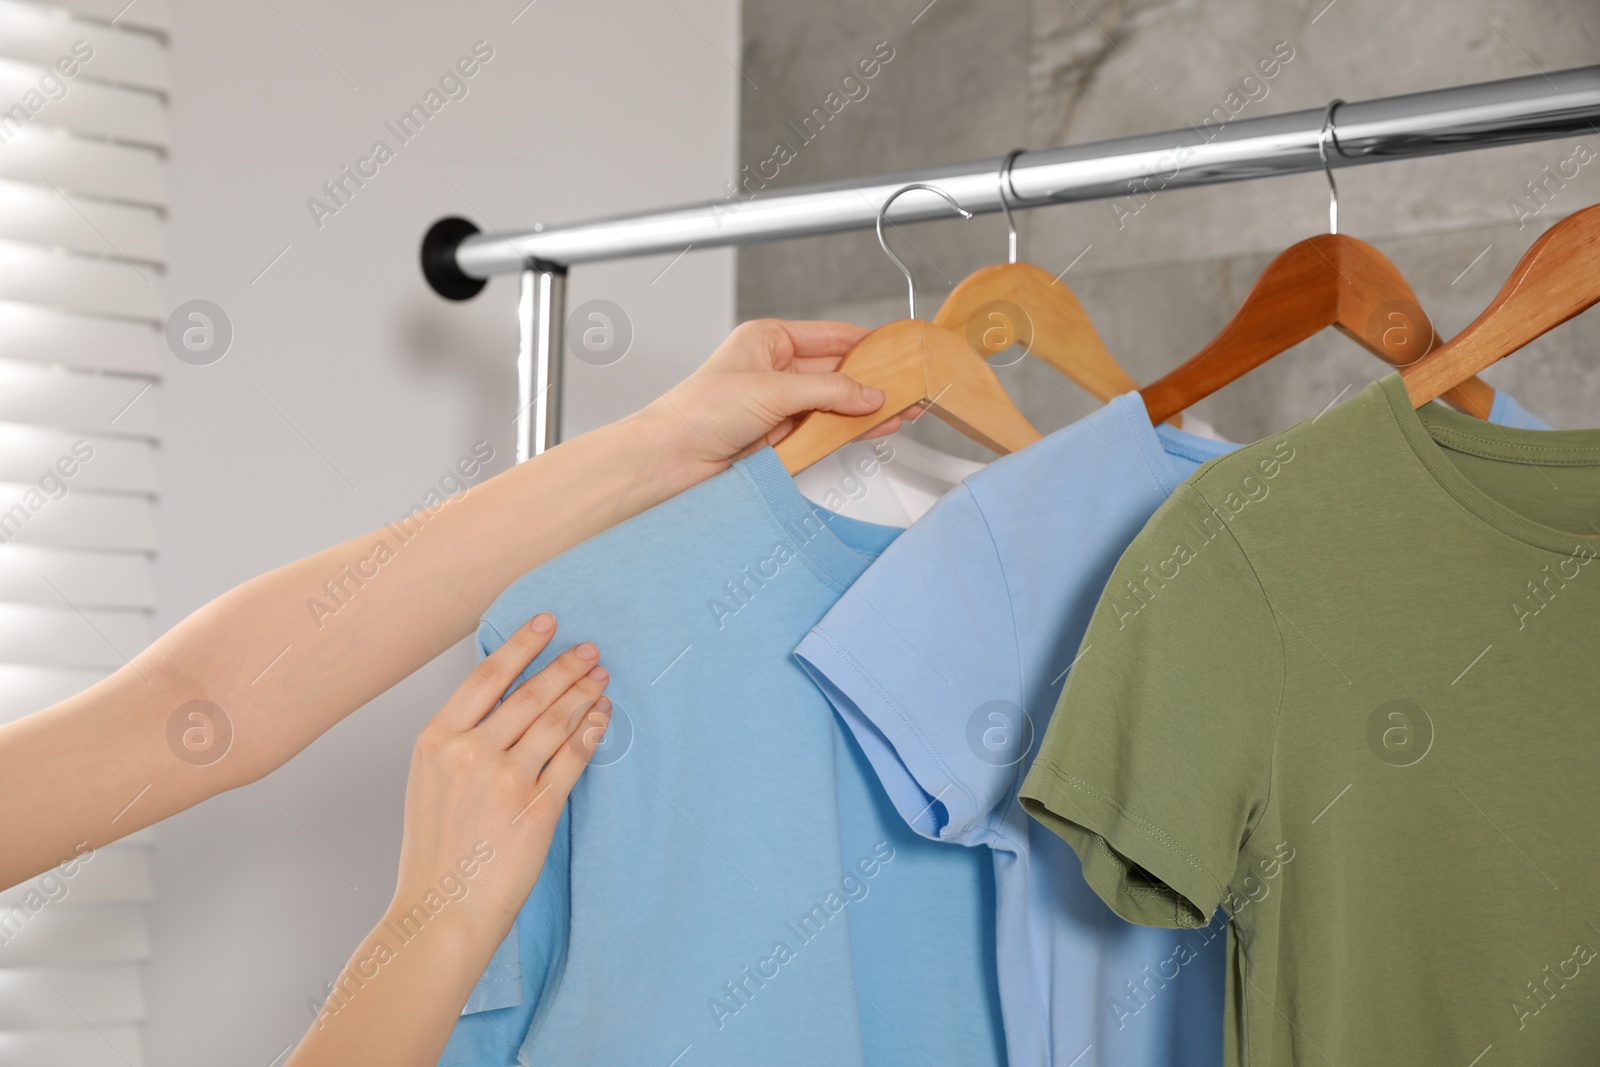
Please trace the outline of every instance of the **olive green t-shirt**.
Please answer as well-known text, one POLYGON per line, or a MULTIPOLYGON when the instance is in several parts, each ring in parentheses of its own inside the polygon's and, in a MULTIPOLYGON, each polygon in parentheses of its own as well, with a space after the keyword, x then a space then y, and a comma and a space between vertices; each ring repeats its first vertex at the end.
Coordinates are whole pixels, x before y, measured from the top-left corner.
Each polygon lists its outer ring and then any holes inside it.
MULTIPOLYGON (((1600 431, 1537 431, 1500 427, 1433 405, 1414 411, 1396 374, 1322 416, 1205 465, 1161 508, 1122 557, 1102 597, 1021 795, 1025 808, 1075 847, 1088 882, 1122 917, 1151 926, 1201 928, 1220 904, 1230 915, 1227 1063, 1254 1066, 1600 1064, 1600 562, 1600 431)), ((1177 994, 1184 934, 1174 934, 1173 964, 1129 975, 1128 994, 1142 1003, 1177 994)))

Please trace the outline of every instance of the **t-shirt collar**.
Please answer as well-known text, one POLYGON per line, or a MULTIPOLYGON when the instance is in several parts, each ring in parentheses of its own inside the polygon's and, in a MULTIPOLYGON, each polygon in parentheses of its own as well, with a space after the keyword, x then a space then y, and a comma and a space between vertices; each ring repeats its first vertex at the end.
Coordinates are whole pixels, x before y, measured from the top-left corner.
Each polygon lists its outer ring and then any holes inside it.
POLYGON ((735 474, 748 478, 789 538, 789 546, 810 561, 818 572, 842 590, 848 588, 902 531, 895 527, 866 522, 827 512, 806 500, 772 448, 766 447, 735 464, 735 474))
POLYGON ((1445 453, 1445 448, 1531 467, 1542 465, 1600 465, 1600 430, 1538 430, 1496 425, 1430 402, 1420 410, 1413 407, 1401 375, 1395 371, 1371 386, 1382 394, 1405 441, 1430 476, 1467 511, 1488 526, 1535 547, 1566 555, 1587 535, 1560 530, 1518 513, 1485 492, 1466 476, 1445 453))

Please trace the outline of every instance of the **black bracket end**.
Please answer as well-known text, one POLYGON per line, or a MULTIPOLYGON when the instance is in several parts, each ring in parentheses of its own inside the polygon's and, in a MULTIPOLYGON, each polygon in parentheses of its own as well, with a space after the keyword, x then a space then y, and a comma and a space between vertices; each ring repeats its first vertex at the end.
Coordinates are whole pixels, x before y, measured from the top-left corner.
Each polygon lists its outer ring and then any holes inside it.
POLYGON ((440 219, 427 231, 421 246, 421 264, 423 273, 430 285, 440 296, 453 301, 465 301, 477 295, 487 284, 487 280, 470 276, 461 271, 457 263, 456 252, 463 240, 480 231, 473 223, 465 219, 451 216, 440 219))

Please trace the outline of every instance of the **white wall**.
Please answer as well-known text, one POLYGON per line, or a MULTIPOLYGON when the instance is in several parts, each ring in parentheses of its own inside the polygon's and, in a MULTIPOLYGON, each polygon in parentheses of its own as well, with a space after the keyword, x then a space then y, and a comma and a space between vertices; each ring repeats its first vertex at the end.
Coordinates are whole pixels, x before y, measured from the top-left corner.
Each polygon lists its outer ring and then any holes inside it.
MULTIPOLYGON (((462 4, 173 1, 170 303, 206 297, 230 315, 236 339, 222 362, 199 369, 171 361, 161 399, 166 435, 162 469, 160 591, 165 626, 247 577, 398 516, 479 438, 495 446, 498 470, 510 461, 514 407, 515 281, 499 278, 471 304, 449 305, 428 291, 417 267, 417 244, 428 223, 447 213, 506 228, 709 198, 735 169, 739 34, 735 0, 544 0, 462 4), (305 204, 323 182, 367 152, 383 130, 479 39, 495 50, 462 99, 449 103, 319 230, 305 204)), ((378 916, 393 888, 407 760, 415 733, 471 665, 465 643, 353 716, 269 779, 181 814, 158 828, 148 1060, 165 1066, 272 1063, 313 1019, 307 1004, 378 916)), ((653 282, 670 257, 574 270, 569 304, 604 296, 627 310, 637 331, 632 352, 610 369, 568 361, 569 434, 632 410, 696 365, 733 325, 732 254, 694 252, 653 282)))

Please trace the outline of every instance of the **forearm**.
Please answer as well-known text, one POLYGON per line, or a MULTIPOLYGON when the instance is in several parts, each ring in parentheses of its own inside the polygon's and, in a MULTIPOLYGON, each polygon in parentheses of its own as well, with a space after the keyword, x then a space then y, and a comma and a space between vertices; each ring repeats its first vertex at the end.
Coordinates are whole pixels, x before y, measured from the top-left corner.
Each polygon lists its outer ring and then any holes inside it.
POLYGON ((432 512, 415 514, 252 580, 197 610, 106 681, 43 712, 0 728, 0 810, 7 813, 8 831, 0 855, 0 885, 9 886, 58 862, 82 839, 97 846, 272 771, 344 717, 471 632, 479 613, 516 577, 566 549, 672 495, 712 472, 706 465, 684 462, 678 445, 686 426, 668 411, 651 410, 572 440, 467 491, 432 512), (197 699, 215 706, 209 747, 204 725, 178 709, 197 699))
POLYGON ((430 917, 424 907, 391 907, 383 919, 356 950, 335 981, 312 1026, 284 1067, 341 1067, 356 1063, 374 1063, 392 1067, 432 1067, 437 1063, 469 993, 491 957, 496 945, 453 915, 450 909, 462 906, 446 902, 441 913, 430 917))
POLYGON ((233 773, 249 781, 276 768, 328 728, 470 633, 493 599, 516 578, 582 541, 686 488, 694 475, 664 457, 671 427, 643 414, 583 435, 465 492, 430 514, 419 512, 245 584, 197 613, 152 648, 162 673, 245 720, 236 732, 233 773))

